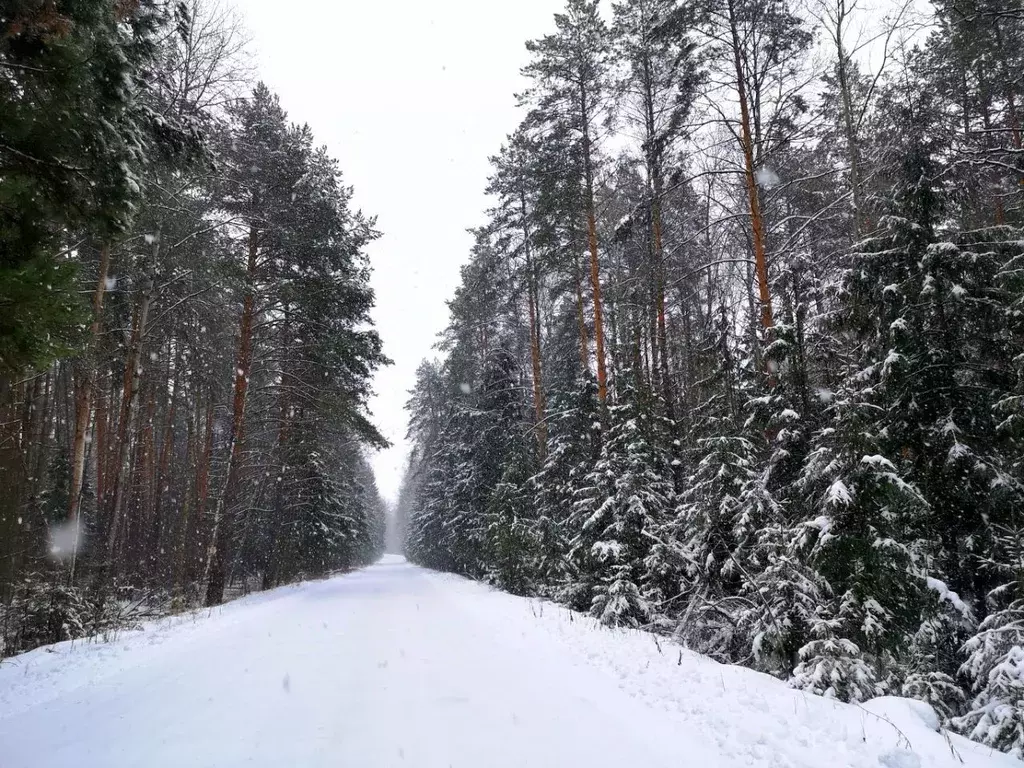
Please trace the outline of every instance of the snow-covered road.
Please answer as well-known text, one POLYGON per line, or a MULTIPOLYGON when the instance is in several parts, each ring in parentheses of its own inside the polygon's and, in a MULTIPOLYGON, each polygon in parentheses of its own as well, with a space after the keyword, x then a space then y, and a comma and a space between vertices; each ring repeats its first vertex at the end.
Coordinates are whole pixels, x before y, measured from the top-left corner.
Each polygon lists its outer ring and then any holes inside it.
POLYGON ((920 768, 973 766, 1022 765, 962 740, 933 733, 905 701, 884 699, 860 709, 808 697, 754 672, 720 665, 638 632, 606 630, 551 604, 508 596, 458 578, 429 572, 392 557, 361 572, 248 597, 212 612, 157 622, 105 644, 63 644, 17 657, 0 665, 0 768, 99 767, 297 766, 486 768, 504 766, 600 767, 721 766, 920 768))

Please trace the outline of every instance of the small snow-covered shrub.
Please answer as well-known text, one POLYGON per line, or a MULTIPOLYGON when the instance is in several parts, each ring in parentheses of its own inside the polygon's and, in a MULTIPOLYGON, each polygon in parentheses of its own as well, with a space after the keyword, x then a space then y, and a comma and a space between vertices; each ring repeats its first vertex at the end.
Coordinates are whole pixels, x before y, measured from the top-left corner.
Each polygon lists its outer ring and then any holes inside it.
POLYGON ((844 638, 815 639, 802 647, 799 653, 801 661, 793 672, 790 683, 793 687, 823 696, 849 702, 864 701, 882 694, 873 668, 863 656, 859 647, 853 642, 844 638))
POLYGON ((16 588, 9 604, 0 608, 0 655, 10 655, 53 643, 89 637, 97 637, 105 640, 120 631, 137 627, 142 620, 162 616, 169 612, 171 606, 165 595, 116 584, 93 590, 67 584, 62 573, 44 574, 36 572, 28 575, 16 588))
POLYGON ((954 726, 973 739, 1020 758, 1024 758, 1024 601, 1017 600, 1007 607, 988 616, 981 624, 977 633, 964 645, 969 657, 961 668, 961 673, 971 680, 974 696, 965 715, 954 721, 954 726))
POLYGON ((3 609, 4 647, 5 653, 11 654, 43 645, 81 637, 85 634, 88 623, 89 609, 88 603, 81 589, 54 579, 48 579, 37 573, 28 575, 15 591, 12 602, 3 609))
POLYGON ((909 674, 903 684, 901 691, 902 696, 928 703, 936 712, 942 725, 947 725, 955 716, 956 712, 962 708, 965 702, 965 697, 961 686, 949 675, 939 671, 922 671, 909 674))
POLYGON ((649 615, 649 607, 642 597, 636 584, 625 579, 619 578, 611 582, 607 588, 599 588, 593 599, 590 613, 605 624, 615 626, 637 626, 646 621, 649 615))

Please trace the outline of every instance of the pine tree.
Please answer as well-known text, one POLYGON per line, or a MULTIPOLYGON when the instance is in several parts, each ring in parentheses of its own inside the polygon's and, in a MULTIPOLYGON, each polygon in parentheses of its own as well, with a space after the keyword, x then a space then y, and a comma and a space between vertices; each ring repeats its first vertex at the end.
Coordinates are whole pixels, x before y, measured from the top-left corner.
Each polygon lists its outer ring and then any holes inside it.
POLYGON ((569 131, 581 166, 574 170, 582 171, 582 179, 575 180, 582 185, 581 208, 574 213, 585 221, 589 256, 589 278, 599 400, 604 401, 607 394, 607 368, 594 183, 596 159, 595 129, 605 88, 608 48, 607 30, 595 0, 569 0, 564 13, 555 15, 556 33, 527 43, 527 48, 535 57, 522 72, 536 83, 521 99, 534 107, 528 121, 548 132, 569 131))
POLYGON ((213 534, 207 557, 208 582, 206 600, 211 606, 222 602, 234 538, 245 432, 246 410, 253 360, 254 329, 270 271, 278 264, 275 247, 282 234, 274 217, 286 210, 291 197, 285 193, 303 176, 295 144, 289 141, 285 114, 276 97, 261 83, 254 91, 252 99, 240 102, 231 114, 239 127, 229 146, 238 154, 227 159, 229 170, 221 195, 221 204, 228 212, 241 218, 247 228, 243 274, 240 281, 241 306, 234 374, 232 413, 229 441, 230 447, 224 486, 217 498, 213 516, 213 534))
POLYGON ((720 0, 707 6, 707 35, 713 42, 713 69, 721 74, 739 108, 739 118, 722 117, 742 156, 742 167, 753 257, 761 325, 767 329, 774 324, 774 310, 770 287, 768 234, 764 214, 763 186, 777 150, 788 145, 797 131, 798 119, 806 109, 806 101, 799 89, 773 90, 771 83, 792 82, 797 78, 803 58, 811 43, 811 35, 785 0, 720 0))
POLYGON ((669 358, 666 294, 666 261, 664 243, 665 217, 663 213, 666 177, 674 147, 686 130, 697 87, 703 76, 696 62, 695 45, 688 32, 695 14, 689 4, 680 4, 675 0, 630 0, 613 5, 614 21, 611 32, 618 58, 628 64, 628 72, 622 76, 616 90, 622 95, 628 122, 639 128, 646 180, 645 206, 648 223, 648 254, 651 264, 650 294, 655 318, 655 329, 652 341, 652 376, 660 381, 660 392, 671 416, 674 396, 669 358))

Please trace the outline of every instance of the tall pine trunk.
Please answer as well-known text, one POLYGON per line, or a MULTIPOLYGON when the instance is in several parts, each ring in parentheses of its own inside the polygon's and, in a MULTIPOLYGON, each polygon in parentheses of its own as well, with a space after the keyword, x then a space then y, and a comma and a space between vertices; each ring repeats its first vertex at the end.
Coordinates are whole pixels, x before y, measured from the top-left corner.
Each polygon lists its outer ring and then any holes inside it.
POLYGON ((581 128, 583 136, 583 157, 584 165, 585 197, 591 290, 592 296, 598 392, 599 401, 603 403, 607 396, 607 376, 599 262, 598 242, 593 184, 593 163, 586 89, 581 87, 580 92, 581 114, 581 128))
POLYGON ((229 506, 234 500, 239 479, 241 456, 245 422, 245 410, 252 356, 255 304, 258 231, 256 224, 251 223, 249 235, 246 280, 246 290, 240 322, 239 341, 234 380, 234 388, 229 457, 224 488, 217 500, 214 516, 210 546, 207 556, 207 571, 205 603, 209 607, 222 603, 226 582, 229 550, 234 534, 234 519, 229 506))
POLYGON ((124 511, 125 486, 132 431, 140 395, 142 370, 142 355, 147 326, 148 316, 154 292, 154 279, 152 273, 158 255, 159 237, 154 245, 153 262, 144 282, 135 314, 128 356, 126 360, 115 455, 111 475, 107 481, 113 494, 113 499, 109 519, 107 546, 107 554, 112 569, 116 570, 116 558, 124 511))
POLYGON ((755 171, 754 149, 746 81, 741 56, 741 45, 737 18, 735 10, 735 0, 728 0, 728 14, 737 84, 737 93, 741 114, 741 142, 744 159, 745 177, 751 223, 751 231, 754 253, 755 271, 761 308, 761 324, 766 329, 773 327, 773 315, 766 259, 766 251, 763 219, 755 171))
POLYGON ((532 254, 529 226, 527 216, 525 193, 520 189, 520 202, 528 285, 529 323, 533 394, 535 417, 535 430, 538 447, 538 456, 542 461, 546 453, 547 433, 545 417, 545 401, 542 378, 541 343, 540 333, 538 277, 532 254))
MULTIPOLYGON (((182 351, 179 343, 174 358, 173 375, 166 377, 171 383, 171 392, 168 399, 167 413, 155 478, 153 548, 154 556, 158 557, 163 550, 162 543, 164 536, 163 513, 163 502, 165 494, 169 489, 171 456, 174 448, 175 424, 181 379, 182 351)), ((160 570, 166 574, 165 559, 160 557, 160 570)), ((168 365, 170 365, 171 356, 168 349, 168 365)))
POLYGON ((69 498, 68 521, 76 524, 81 505, 86 461, 86 447, 92 414, 93 388, 96 380, 97 368, 94 358, 102 330, 102 314, 110 264, 110 246, 106 244, 100 247, 97 281, 92 300, 92 321, 85 354, 77 363, 74 378, 75 400, 75 416, 71 466, 72 470, 69 498))
POLYGON ((853 209, 853 222, 852 235, 855 241, 859 241, 864 233, 859 142, 853 107, 849 68, 849 59, 843 43, 843 24, 846 18, 845 10, 837 16, 834 36, 837 58, 837 73, 844 132, 847 144, 846 149, 853 209))

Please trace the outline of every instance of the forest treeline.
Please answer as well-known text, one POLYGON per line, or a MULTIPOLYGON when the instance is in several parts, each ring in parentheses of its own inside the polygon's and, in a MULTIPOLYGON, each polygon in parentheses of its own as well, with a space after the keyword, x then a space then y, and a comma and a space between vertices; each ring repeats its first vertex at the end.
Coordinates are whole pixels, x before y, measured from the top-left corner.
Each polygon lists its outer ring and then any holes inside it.
POLYGON ((529 42, 522 121, 492 161, 491 210, 478 229, 439 346, 442 357, 422 363, 409 405, 412 455, 399 502, 410 557, 425 565, 489 581, 513 592, 551 597, 610 623, 672 633, 691 649, 770 673, 801 689, 854 702, 887 693, 927 700, 947 724, 1001 750, 1024 754, 1024 472, 1021 433, 1024 414, 1024 150, 1024 7, 1019 0, 937 0, 927 10, 895 0, 879 8, 854 0, 620 0, 605 7, 592 0, 569 0, 550 34, 529 42))
POLYGON ((113 630, 144 615, 223 601, 226 595, 370 562, 383 548, 384 509, 363 450, 385 442, 368 419, 369 380, 386 359, 369 314, 373 303, 365 246, 377 237, 373 220, 354 209, 336 161, 315 143, 310 127, 291 123, 276 96, 251 78, 244 36, 229 6, 214 1, 3 0, 0 11, 0 656, 45 643, 113 630))

